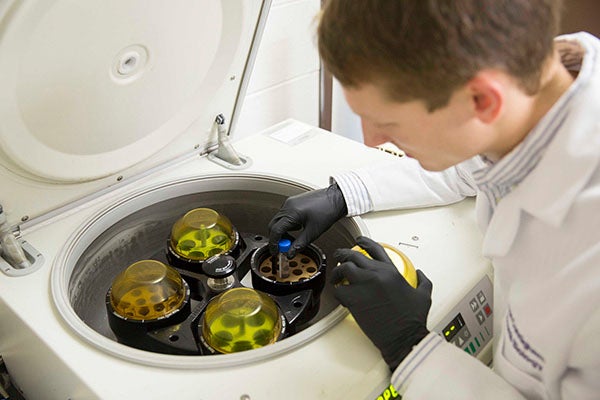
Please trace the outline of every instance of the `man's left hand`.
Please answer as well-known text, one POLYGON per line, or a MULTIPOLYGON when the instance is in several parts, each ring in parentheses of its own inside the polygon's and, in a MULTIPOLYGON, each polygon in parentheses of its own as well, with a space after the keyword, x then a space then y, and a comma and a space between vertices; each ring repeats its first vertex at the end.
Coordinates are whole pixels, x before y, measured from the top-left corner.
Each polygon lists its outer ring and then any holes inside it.
POLYGON ((334 268, 331 281, 335 286, 334 295, 341 304, 348 308, 363 331, 379 349, 384 359, 392 371, 396 368, 418 342, 419 342, 429 333, 426 327, 426 322, 431 303, 432 282, 418 269, 418 288, 411 287, 392 262, 382 246, 367 237, 358 237, 357 242, 372 258, 350 249, 338 249, 334 255, 340 265, 334 268))

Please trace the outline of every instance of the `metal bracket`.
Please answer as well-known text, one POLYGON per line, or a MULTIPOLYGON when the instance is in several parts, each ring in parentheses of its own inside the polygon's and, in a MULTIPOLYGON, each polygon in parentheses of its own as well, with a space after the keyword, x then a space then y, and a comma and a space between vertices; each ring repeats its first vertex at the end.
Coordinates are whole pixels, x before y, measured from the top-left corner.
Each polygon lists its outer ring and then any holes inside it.
POLYGON ((225 117, 220 113, 215 120, 218 136, 218 148, 214 151, 208 154, 208 159, 226 168, 236 170, 248 168, 252 163, 251 159, 236 152, 229 140, 227 133, 227 128, 225 124, 225 117))
POLYGON ((26 257, 31 264, 25 268, 16 268, 4 258, 4 254, 0 255, 0 270, 7 275, 15 277, 27 275, 36 271, 43 265, 45 260, 42 254, 30 244, 26 241, 21 239, 16 239, 21 246, 26 257))

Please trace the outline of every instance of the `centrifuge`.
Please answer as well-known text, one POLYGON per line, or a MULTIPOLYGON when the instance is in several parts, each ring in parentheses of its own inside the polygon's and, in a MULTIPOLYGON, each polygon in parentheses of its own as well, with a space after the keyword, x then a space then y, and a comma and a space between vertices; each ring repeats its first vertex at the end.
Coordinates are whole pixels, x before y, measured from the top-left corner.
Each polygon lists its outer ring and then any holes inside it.
POLYGON ((480 256, 480 241, 471 199, 447 207, 375 213, 339 221, 298 258, 285 277, 265 250, 268 223, 287 197, 327 185, 330 174, 380 162, 403 162, 399 158, 295 120, 284 121, 233 144, 241 104, 270 4, 267 0, 229 0, 139 5, 135 2, 111 2, 102 5, 41 1, 7 2, 0 6, 0 205, 0 352, 13 380, 27 399, 274 399, 363 399, 390 398, 389 371, 378 351, 334 297, 327 276, 335 266, 332 255, 336 248, 354 246, 356 236, 367 235, 393 249, 398 270, 421 268, 435 284, 428 327, 485 363, 490 362, 493 312, 490 264, 480 256))

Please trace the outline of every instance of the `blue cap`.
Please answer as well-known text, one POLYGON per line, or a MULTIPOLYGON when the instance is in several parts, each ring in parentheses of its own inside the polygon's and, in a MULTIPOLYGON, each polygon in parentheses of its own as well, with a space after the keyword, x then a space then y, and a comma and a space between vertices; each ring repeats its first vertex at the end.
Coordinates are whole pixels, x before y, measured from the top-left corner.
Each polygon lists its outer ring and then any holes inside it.
POLYGON ((278 243, 278 251, 281 253, 286 253, 290 250, 291 246, 291 241, 287 239, 281 239, 278 243))

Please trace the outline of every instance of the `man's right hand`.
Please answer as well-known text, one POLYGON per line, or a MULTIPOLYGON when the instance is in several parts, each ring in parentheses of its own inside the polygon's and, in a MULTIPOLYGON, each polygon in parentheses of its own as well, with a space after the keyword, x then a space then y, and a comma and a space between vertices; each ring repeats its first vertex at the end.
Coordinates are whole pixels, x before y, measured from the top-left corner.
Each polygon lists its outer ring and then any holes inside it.
POLYGON ((281 209, 272 219, 269 224, 269 247, 271 254, 276 254, 278 250, 278 243, 284 234, 290 231, 302 230, 288 252, 289 257, 295 256, 296 252, 302 249, 315 240, 341 218, 347 215, 347 207, 342 193, 337 184, 334 183, 327 188, 312 191, 289 197, 284 203, 281 209))

